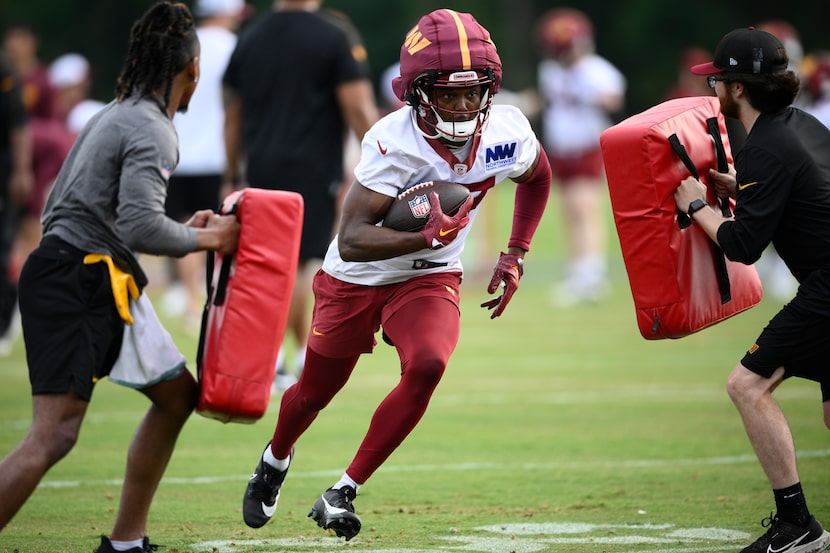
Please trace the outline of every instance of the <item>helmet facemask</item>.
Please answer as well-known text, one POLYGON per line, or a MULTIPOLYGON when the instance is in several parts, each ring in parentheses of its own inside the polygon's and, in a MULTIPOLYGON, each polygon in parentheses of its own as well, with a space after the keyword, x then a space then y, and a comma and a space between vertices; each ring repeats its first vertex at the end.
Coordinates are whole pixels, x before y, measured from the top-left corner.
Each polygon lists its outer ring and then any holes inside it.
POLYGON ((429 71, 414 80, 411 92, 406 99, 413 109, 413 117, 417 119, 416 125, 423 136, 441 140, 460 146, 464 144, 471 138, 481 133, 486 125, 495 91, 495 80, 491 69, 439 73, 435 71, 429 71), (474 86, 480 86, 481 100, 477 109, 469 111, 455 111, 439 107, 434 99, 441 89, 468 88, 474 86), (444 120, 441 116, 441 111, 452 116, 461 115, 460 120, 444 120))

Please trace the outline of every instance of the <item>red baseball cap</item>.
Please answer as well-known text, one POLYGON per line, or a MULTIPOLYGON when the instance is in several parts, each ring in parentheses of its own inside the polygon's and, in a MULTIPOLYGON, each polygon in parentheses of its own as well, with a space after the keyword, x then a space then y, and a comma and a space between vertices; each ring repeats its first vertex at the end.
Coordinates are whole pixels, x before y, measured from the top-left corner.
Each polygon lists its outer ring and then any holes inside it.
POLYGON ((788 67, 788 57, 785 49, 780 40, 770 33, 751 27, 734 30, 726 34, 719 42, 714 52, 713 61, 692 66, 689 70, 695 75, 711 75, 726 72, 742 74, 768 74, 786 71, 788 67))

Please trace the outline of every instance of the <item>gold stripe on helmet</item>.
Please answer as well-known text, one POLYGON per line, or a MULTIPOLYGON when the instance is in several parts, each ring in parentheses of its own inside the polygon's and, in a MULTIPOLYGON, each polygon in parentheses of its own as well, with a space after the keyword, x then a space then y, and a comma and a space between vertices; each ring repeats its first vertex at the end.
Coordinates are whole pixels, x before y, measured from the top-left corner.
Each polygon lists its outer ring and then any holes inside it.
POLYGON ((471 69, 471 58, 466 30, 457 12, 447 9, 447 11, 453 19, 455 21, 459 37, 459 44, 462 60, 462 69, 467 70, 471 69))

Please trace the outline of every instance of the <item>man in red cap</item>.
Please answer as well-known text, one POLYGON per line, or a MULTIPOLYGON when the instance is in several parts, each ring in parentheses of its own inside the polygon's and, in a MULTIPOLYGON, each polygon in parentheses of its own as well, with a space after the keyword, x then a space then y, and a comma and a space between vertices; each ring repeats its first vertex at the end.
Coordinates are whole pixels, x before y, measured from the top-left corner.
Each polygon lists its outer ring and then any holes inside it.
POLYGON ((818 553, 830 546, 830 535, 809 512, 800 481, 792 433, 782 411, 772 394, 784 379, 795 376, 820 382, 825 424, 830 428, 830 373, 826 353, 830 347, 830 215, 830 131, 816 119, 791 105, 799 90, 799 79, 788 67, 788 54, 780 41, 770 33, 752 28, 741 28, 724 35, 715 51, 713 61, 692 67, 693 74, 704 75, 717 93, 723 115, 741 121, 748 134, 731 171, 725 175, 711 169, 709 175, 719 195, 737 198, 733 220, 706 206, 704 185, 692 177, 683 180, 675 193, 676 206, 691 217, 720 247, 730 260, 750 264, 755 262, 771 242, 800 285, 794 298, 770 321, 728 377, 727 390, 743 419, 744 427, 774 493, 776 513, 762 523, 770 529, 742 553, 818 553))
POLYGON ((458 341, 460 329, 459 290, 463 269, 459 257, 480 203, 494 186, 508 178, 517 183, 512 231, 505 252, 499 255, 487 292, 501 294, 481 305, 499 317, 517 288, 526 252, 544 211, 549 193, 551 176, 548 160, 526 117, 516 107, 491 104, 502 77, 501 61, 489 34, 470 14, 443 9, 425 15, 406 36, 400 54, 400 75, 393 80, 393 90, 411 109, 399 109, 382 118, 365 134, 354 180, 344 201, 340 226, 314 282, 314 305, 305 366, 298 383, 286 390, 282 398, 276 428, 248 483, 243 502, 243 516, 247 525, 260 528, 272 518, 297 440, 347 381, 361 355, 373 351, 376 333, 382 326, 384 340, 395 346, 400 358, 400 381, 377 408, 361 445, 342 477, 316 500, 309 513, 319 526, 351 540, 362 528, 352 503, 359 489, 405 439, 422 417, 458 341), (425 227, 419 231, 403 232, 379 225, 399 192, 425 181, 451 181, 468 187, 472 196, 453 216, 443 212, 434 191, 428 199, 430 210, 425 227))

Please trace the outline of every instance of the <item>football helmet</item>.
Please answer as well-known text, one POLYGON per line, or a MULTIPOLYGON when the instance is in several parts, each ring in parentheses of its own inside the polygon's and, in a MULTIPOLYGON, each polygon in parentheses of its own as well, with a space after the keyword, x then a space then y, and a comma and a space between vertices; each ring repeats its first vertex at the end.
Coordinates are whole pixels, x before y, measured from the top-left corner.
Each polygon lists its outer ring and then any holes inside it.
POLYGON ((494 94, 498 92, 502 77, 502 66, 496 47, 486 29, 477 22, 471 14, 458 12, 448 9, 439 9, 422 17, 406 36, 400 52, 400 75, 392 80, 392 88, 397 97, 411 106, 413 119, 420 132, 427 138, 441 138, 456 144, 464 143, 482 131, 487 122, 494 94), (452 113, 460 120, 445 121, 440 115, 434 99, 435 89, 481 86, 481 102, 477 110, 452 113))
POLYGON ((769 20, 758 24, 757 28, 771 34, 780 40, 786 49, 790 64, 789 70, 797 71, 797 67, 804 57, 804 52, 799 33, 789 22, 782 20, 769 20))
POLYGON ((830 99, 830 51, 815 51, 805 57, 802 63, 801 74, 806 90, 810 93, 815 100, 825 100, 830 99))
POLYGON ((593 51, 594 45, 594 35, 592 22, 587 15, 580 11, 572 8, 556 8, 546 13, 540 20, 536 28, 536 37, 538 42, 543 49, 555 56, 565 55, 575 51, 593 51))

